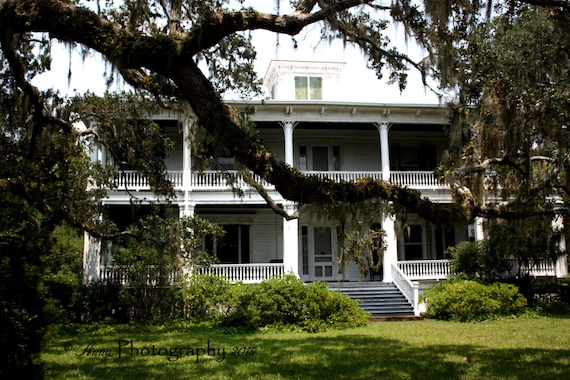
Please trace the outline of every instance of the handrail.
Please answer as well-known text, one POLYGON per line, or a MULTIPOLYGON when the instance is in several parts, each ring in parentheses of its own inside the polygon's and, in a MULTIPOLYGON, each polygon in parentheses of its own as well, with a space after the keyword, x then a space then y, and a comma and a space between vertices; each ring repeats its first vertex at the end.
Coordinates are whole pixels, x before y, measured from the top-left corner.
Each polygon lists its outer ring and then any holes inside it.
POLYGON ((415 281, 411 281, 399 267, 392 262, 391 267, 392 279, 395 285, 412 305, 414 314, 414 316, 420 316, 419 305, 419 283, 415 281))

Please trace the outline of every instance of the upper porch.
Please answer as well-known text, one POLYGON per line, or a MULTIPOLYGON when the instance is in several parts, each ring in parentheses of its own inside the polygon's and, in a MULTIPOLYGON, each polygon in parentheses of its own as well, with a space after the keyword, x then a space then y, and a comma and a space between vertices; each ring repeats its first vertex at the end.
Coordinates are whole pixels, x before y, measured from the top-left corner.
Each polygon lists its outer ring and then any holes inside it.
MULTIPOLYGON (((175 191, 217 191, 228 190, 232 187, 247 188, 247 183, 236 170, 193 172, 187 173, 183 170, 168 170, 167 175, 173 186, 175 191)), ((448 185, 442 181, 431 171, 390 171, 388 181, 396 185, 421 190, 448 190, 448 185)), ((312 176, 337 182, 352 182, 366 178, 377 180, 383 180, 382 171, 303 171, 308 176, 312 176)), ((139 172, 128 171, 119 171, 114 181, 117 190, 142 191, 150 191, 150 186, 146 177, 139 172)), ((273 190, 272 185, 263 181, 255 175, 254 180, 261 182, 267 190, 273 190)))

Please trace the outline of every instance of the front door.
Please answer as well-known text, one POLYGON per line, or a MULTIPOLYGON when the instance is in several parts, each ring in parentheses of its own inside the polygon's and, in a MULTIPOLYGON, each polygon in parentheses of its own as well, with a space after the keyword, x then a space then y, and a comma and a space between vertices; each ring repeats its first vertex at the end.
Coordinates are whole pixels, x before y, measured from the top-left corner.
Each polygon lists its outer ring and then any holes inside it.
POLYGON ((326 226, 322 227, 313 227, 313 246, 314 250, 313 261, 313 271, 314 279, 318 281, 326 281, 333 280, 335 272, 334 256, 332 230, 331 226, 326 226))

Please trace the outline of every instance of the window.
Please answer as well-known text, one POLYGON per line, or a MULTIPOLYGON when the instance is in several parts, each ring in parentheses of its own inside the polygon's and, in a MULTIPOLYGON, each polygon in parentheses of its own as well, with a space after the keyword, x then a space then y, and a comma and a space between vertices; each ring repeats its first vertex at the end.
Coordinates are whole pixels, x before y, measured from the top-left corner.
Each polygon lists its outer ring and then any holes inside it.
POLYGON ((322 100, 322 77, 314 77, 296 76, 295 79, 295 100, 322 100))
POLYGON ((309 273, 309 264, 308 243, 308 227, 306 226, 302 226, 301 231, 302 231, 301 235, 302 249, 302 274, 304 275, 308 275, 309 273))
POLYGON ((328 147, 324 146, 315 146, 312 148, 313 162, 313 166, 312 170, 317 171, 328 171, 329 169, 328 147))
POLYGON ((205 246, 207 250, 215 254, 221 263, 231 264, 246 263, 250 263, 250 230, 249 225, 228 225, 221 225, 226 232, 222 238, 216 236, 210 235, 206 237, 205 246))
POLYGON ((333 146, 333 170, 336 171, 340 171, 341 169, 341 161, 340 150, 340 146, 333 146))
POLYGON ((307 148, 305 145, 301 145, 300 147, 299 145, 299 169, 303 171, 306 171, 307 169, 307 148))
POLYGON ((404 232, 404 250, 405 260, 414 260, 423 258, 422 226, 418 224, 414 225, 409 225, 404 232))

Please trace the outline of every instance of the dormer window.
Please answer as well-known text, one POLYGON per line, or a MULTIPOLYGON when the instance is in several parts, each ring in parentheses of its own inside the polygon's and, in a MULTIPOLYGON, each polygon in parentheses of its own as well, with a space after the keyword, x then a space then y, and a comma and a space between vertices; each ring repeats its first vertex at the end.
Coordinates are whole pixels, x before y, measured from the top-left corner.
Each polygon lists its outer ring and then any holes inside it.
POLYGON ((322 89, 322 77, 310 76, 295 76, 295 100, 322 100, 323 96, 322 89))

